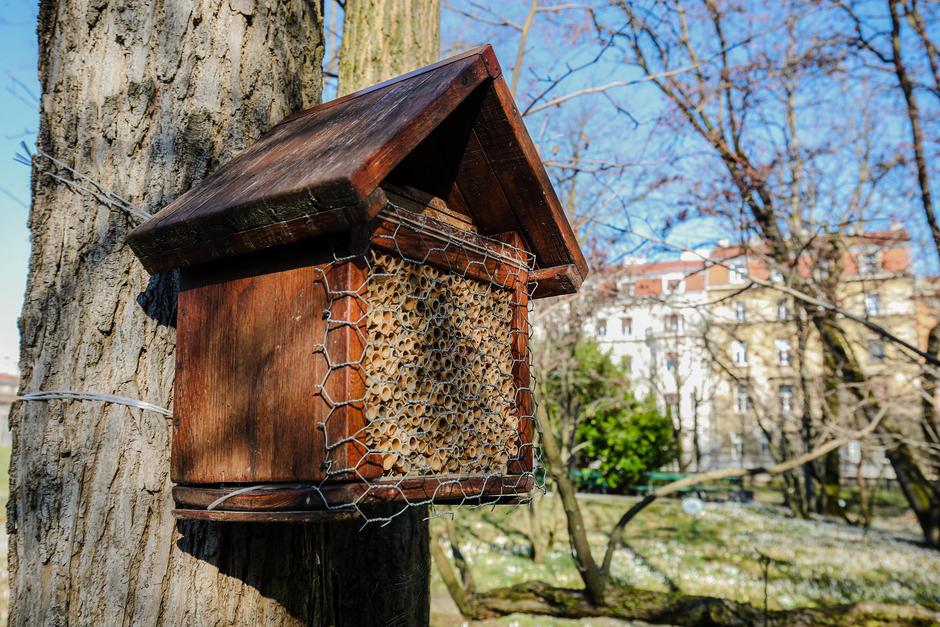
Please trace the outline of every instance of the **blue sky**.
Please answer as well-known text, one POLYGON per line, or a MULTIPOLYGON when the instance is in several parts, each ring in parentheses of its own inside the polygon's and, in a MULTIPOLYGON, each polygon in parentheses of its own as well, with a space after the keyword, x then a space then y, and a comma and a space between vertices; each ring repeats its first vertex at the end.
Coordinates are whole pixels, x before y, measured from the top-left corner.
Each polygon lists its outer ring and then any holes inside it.
POLYGON ((18 358, 18 333, 16 322, 20 312, 25 285, 29 251, 27 220, 29 197, 29 168, 13 161, 14 154, 21 151, 19 145, 22 140, 31 147, 34 143, 38 120, 37 44, 35 30, 37 3, 23 0, 0 1, 0 55, 2 65, 0 82, 3 86, 0 122, 0 241, 0 353, 0 372, 15 372, 18 358))

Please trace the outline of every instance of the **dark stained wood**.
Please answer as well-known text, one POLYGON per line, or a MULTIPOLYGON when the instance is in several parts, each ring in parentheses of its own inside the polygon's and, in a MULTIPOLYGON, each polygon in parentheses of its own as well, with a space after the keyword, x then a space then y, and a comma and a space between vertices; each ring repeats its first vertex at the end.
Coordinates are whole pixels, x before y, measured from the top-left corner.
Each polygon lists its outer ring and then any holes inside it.
MULTIPOLYGON (((366 344, 366 315, 368 308, 366 289, 367 268, 363 259, 357 258, 337 264, 330 273, 330 280, 334 290, 351 292, 333 299, 330 309, 332 323, 326 335, 326 343, 333 369, 325 383, 326 397, 334 402, 356 401, 337 405, 323 418, 328 442, 326 458, 330 480, 379 477, 383 472, 381 455, 374 454, 366 455, 367 447, 354 437, 365 426, 364 403, 366 380, 364 367, 360 364, 366 344)), ((302 373, 284 373, 288 377, 302 379, 302 373)))
POLYGON ((539 267, 544 268, 560 265, 574 265, 582 279, 588 274, 588 267, 570 225, 545 171, 537 151, 518 112, 508 87, 501 76, 487 83, 481 106, 481 111, 474 128, 490 164, 511 204, 523 231, 523 236, 537 255, 539 267))
POLYGON ((542 269, 537 269, 529 273, 530 294, 532 299, 538 299, 553 296, 576 293, 580 289, 582 282, 582 278, 575 265, 565 265, 542 269))
MULTIPOLYGON (((205 229, 193 224, 191 234, 174 242, 179 247, 163 249, 154 256, 139 257, 150 273, 164 272, 179 267, 185 267, 287 244, 327 233, 347 230, 353 225, 366 223, 386 205, 387 201, 382 190, 378 188, 362 201, 349 207, 338 207, 331 210, 304 216, 245 231, 228 233, 220 237, 213 236, 215 227, 210 224, 205 229), (204 233, 205 237, 198 237, 204 233)), ((135 236, 136 230, 128 237, 133 249, 135 245, 131 237, 147 238, 146 234, 135 236)), ((139 228, 147 226, 149 222, 139 228)))
POLYGON ((538 296, 559 293, 583 279, 587 271, 586 263, 533 144, 516 109, 490 46, 485 46, 292 116, 128 235, 129 244, 150 272, 159 272, 282 245, 371 221, 386 202, 379 186, 383 181, 441 198, 451 213, 468 217, 483 235, 517 230, 536 257, 539 270, 569 265, 568 280, 547 279, 538 296))
MULTIPOLYGON (((520 269, 499 259, 516 259, 521 265, 525 258, 508 247, 464 230, 444 224, 436 220, 432 222, 427 216, 394 208, 390 208, 374 220, 372 226, 372 246, 377 249, 395 254, 403 253, 405 257, 414 260, 424 260, 429 265, 460 275, 508 289, 514 289, 520 269), (472 243, 472 247, 453 244, 445 247, 445 242, 400 225, 394 221, 396 216, 421 224, 433 224, 433 228, 459 241, 472 243)), ((521 240, 516 240, 518 245, 522 245, 521 240)))
POLYGON ((287 481, 323 479, 324 432, 317 425, 326 411, 315 384, 325 376, 326 360, 316 346, 324 341, 326 325, 321 313, 328 305, 320 268, 334 257, 327 241, 313 241, 183 270, 178 304, 177 355, 171 476, 175 482, 198 483, 287 481))
MULTIPOLYGON (((534 477, 530 475, 517 476, 465 477, 460 476, 390 480, 392 479, 329 484, 287 485, 282 488, 267 486, 259 490, 237 494, 220 503, 213 511, 287 511, 320 510, 356 503, 363 508, 384 503, 418 502, 433 499, 435 503, 446 504, 491 502, 527 494, 534 488, 534 477)), ((225 487, 186 486, 180 485, 173 488, 174 499, 180 509, 204 509, 216 500, 243 486, 225 487)))
POLYGON ((295 511, 276 511, 272 512, 258 511, 234 511, 195 509, 174 509, 173 514, 176 519, 183 520, 203 520, 217 522, 251 522, 274 523, 309 523, 336 522, 354 520, 362 517, 356 510, 317 510, 295 511))
POLYGON ((148 269, 156 266, 163 251, 190 248, 201 240, 225 241, 238 234, 257 237, 274 224, 301 219, 317 222, 324 213, 337 212, 341 215, 328 221, 332 226, 351 220, 366 221, 367 216, 351 214, 401 160, 451 113, 454 108, 490 75, 479 54, 442 65, 433 72, 424 72, 336 104, 327 103, 279 124, 258 141, 135 230, 127 240, 148 269))
MULTIPOLYGON (((516 414, 518 421, 517 456, 509 461, 508 468, 509 474, 522 474, 531 472, 533 468, 533 407, 531 388, 531 379, 528 349, 528 340, 530 332, 528 317, 529 292, 528 287, 528 273, 524 271, 516 275, 514 285, 511 351, 513 362, 512 371, 515 390, 516 414)), ((522 246, 521 238, 515 231, 496 235, 495 238, 517 248, 522 246)))

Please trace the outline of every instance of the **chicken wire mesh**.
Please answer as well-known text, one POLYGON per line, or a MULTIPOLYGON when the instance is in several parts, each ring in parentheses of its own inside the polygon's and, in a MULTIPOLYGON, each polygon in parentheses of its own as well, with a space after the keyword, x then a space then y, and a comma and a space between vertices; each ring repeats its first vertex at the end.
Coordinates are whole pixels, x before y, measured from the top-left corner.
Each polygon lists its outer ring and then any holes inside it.
POLYGON ((327 410, 321 423, 327 451, 324 480, 318 491, 326 509, 355 510, 368 522, 387 522, 410 507, 442 501, 457 505, 482 505, 509 495, 523 501, 542 488, 536 474, 540 457, 530 438, 535 429, 535 407, 529 370, 528 273, 534 266, 534 257, 525 250, 505 242, 465 232, 439 220, 391 204, 379 215, 384 227, 374 232, 371 244, 349 255, 334 253, 332 262, 323 266, 318 281, 331 305, 323 312, 326 325, 323 342, 315 347, 327 364, 323 379, 314 384, 327 410), (357 497, 347 502, 335 502, 326 490, 334 482, 358 483, 357 497), (344 330, 354 349, 332 338, 344 330), (378 512, 370 506, 378 501, 397 503, 378 512), (335 376, 346 382, 344 386, 330 385, 335 376), (351 285, 336 278, 358 277, 351 285))

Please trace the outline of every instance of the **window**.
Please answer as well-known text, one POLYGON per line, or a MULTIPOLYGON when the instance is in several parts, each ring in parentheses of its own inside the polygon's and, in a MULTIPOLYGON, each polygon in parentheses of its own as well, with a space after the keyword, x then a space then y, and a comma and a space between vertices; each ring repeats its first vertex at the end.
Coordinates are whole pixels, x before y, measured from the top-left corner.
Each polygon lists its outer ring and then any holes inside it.
POLYGON ((668 332, 678 332, 680 327, 680 319, 679 315, 675 314, 671 314, 666 316, 665 321, 665 330, 668 332))
POLYGON ((744 455, 744 439, 739 433, 731 433, 731 455, 733 461, 738 462, 742 460, 744 455))
POLYGON ((789 301, 786 299, 780 299, 777 303, 777 321, 789 320, 790 316, 789 301))
POLYGON ((743 385, 736 385, 734 389, 733 401, 734 413, 746 413, 750 407, 749 395, 747 386, 743 385))
POLYGON ((880 315, 880 294, 876 293, 867 293, 864 297, 864 306, 866 315, 871 316, 875 316, 880 315))
POLYGON ((625 317, 621 319, 621 324, 622 334, 625 336, 631 336, 633 332, 633 321, 631 317, 625 317))
POLYGON ((681 281, 677 279, 673 279, 666 282, 666 293, 677 293, 680 291, 681 281))
POLYGON ((735 320, 738 322, 742 322, 746 321, 746 306, 745 302, 741 301, 735 301, 734 305, 735 311, 735 320))
POLYGON ((863 253, 859 258, 859 273, 865 275, 872 275, 877 273, 881 270, 877 251, 863 253))
POLYGON ((885 357, 884 345, 881 339, 870 339, 868 342, 868 349, 870 360, 878 362, 883 361, 885 357))
POLYGON ((791 385, 781 385, 779 388, 779 405, 781 414, 790 414, 793 410, 794 387, 791 385))
POLYGON ((767 437, 760 437, 760 454, 762 459, 770 459, 770 451, 771 443, 767 437))
POLYGON ((846 462, 854 464, 859 464, 861 461, 861 443, 857 440, 849 442, 846 447, 846 462))
POLYGON ((833 268, 832 260, 828 258, 820 258, 816 264, 814 270, 816 277, 820 279, 826 279, 831 275, 833 268))
POLYGON ((791 363, 791 343, 789 339, 775 339, 775 345, 778 365, 785 366, 789 366, 791 363))
POLYGON ((679 399, 678 394, 673 393, 669 393, 664 395, 664 399, 667 411, 669 412, 670 416, 674 418, 679 415, 679 399))
POLYGON ((607 320, 598 320, 596 323, 596 335, 599 337, 605 337, 607 334, 607 320))
POLYGON ((732 360, 735 365, 743 366, 748 364, 747 343, 742 341, 734 341, 732 345, 732 360))
POLYGON ((671 352, 666 354, 666 369, 669 371, 676 371, 678 364, 678 353, 671 352))
POLYGON ((743 256, 729 261, 728 265, 729 269, 729 283, 744 283, 747 276, 747 260, 743 256))

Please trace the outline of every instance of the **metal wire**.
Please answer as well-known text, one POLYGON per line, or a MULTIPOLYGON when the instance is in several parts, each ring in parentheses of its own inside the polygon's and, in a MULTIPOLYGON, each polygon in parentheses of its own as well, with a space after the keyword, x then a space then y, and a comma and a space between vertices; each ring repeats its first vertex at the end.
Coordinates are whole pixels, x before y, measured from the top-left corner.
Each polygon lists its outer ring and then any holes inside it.
POLYGON ((411 507, 429 504, 445 494, 459 505, 478 506, 502 494, 515 495, 530 483, 544 489, 534 471, 539 465, 538 449, 523 452, 518 435, 521 420, 535 421, 535 402, 523 403, 522 399, 532 388, 516 389, 513 374, 516 359, 528 361, 528 353, 513 358, 514 333, 512 323, 514 308, 524 306, 509 287, 535 266, 533 255, 497 240, 460 232, 439 220, 392 205, 379 215, 394 230, 375 237, 384 252, 371 249, 344 256, 335 254, 333 262, 318 274, 331 306, 324 312, 326 328, 323 340, 317 347, 327 365, 324 377, 312 385, 328 408, 321 424, 329 459, 319 491, 325 509, 356 510, 366 522, 386 523, 411 507), (328 382, 343 369, 363 378, 362 394, 349 398, 332 398, 328 382), (330 335, 338 329, 350 330, 363 346, 361 356, 332 355, 330 335), (352 503, 331 503, 324 489, 334 481, 361 483, 362 491, 352 503), (347 407, 363 412, 364 425, 354 432, 331 440, 333 421, 344 420, 347 407), (366 276, 362 284, 342 290, 330 283, 344 264, 358 264, 366 276), (398 509, 377 514, 366 505, 377 495, 397 492, 398 509), (533 470, 509 472, 510 462, 532 452, 533 470), (425 490, 419 498, 406 491, 405 483, 418 477, 424 481, 425 490), (361 454, 353 464, 341 463, 338 451, 352 447, 361 454), (401 242, 412 241, 421 238, 420 257, 406 252, 401 242), (473 477, 479 480, 470 488, 464 480, 473 477), (337 309, 354 313, 338 317, 337 309), (345 298, 347 307, 333 307, 345 298))

